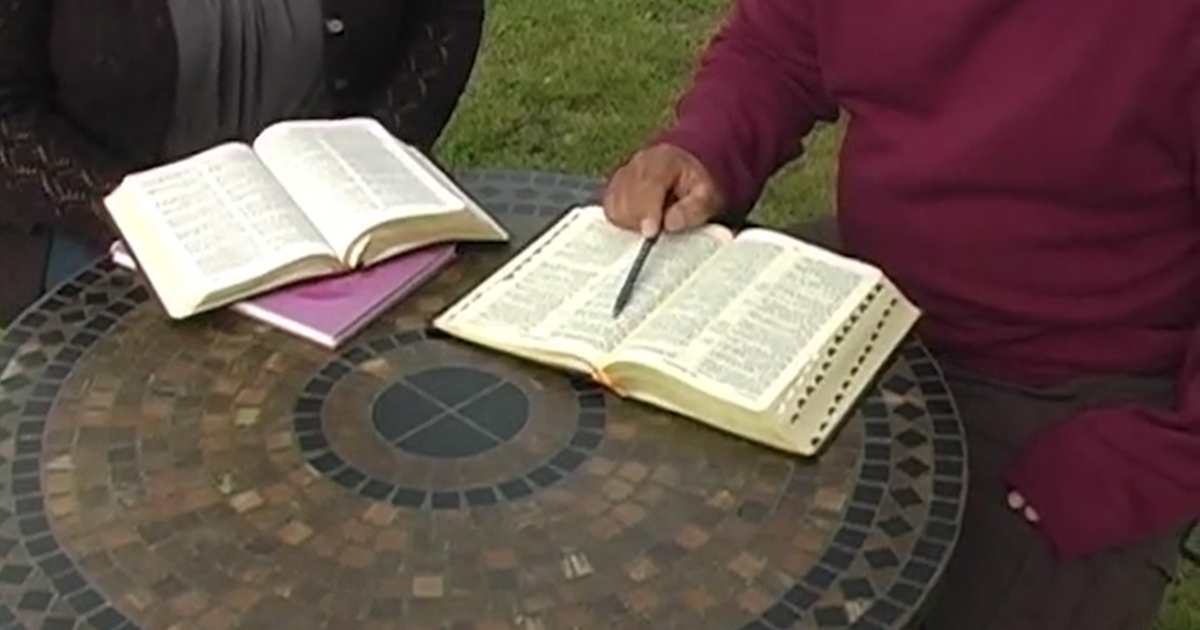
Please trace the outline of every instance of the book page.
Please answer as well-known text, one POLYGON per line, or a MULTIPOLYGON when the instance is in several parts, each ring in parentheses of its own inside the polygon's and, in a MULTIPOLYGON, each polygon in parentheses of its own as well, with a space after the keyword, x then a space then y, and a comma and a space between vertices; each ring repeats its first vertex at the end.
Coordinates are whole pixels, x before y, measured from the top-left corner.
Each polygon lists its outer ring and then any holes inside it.
MULTIPOLYGON (((177 252, 190 276, 208 286, 219 289, 259 277, 291 262, 317 255, 332 256, 329 245, 250 149, 243 145, 228 144, 196 155, 190 158, 128 177, 124 184, 145 216, 145 221, 154 226, 154 235, 125 234, 136 253, 138 237, 165 239, 169 242, 158 250, 177 252)), ((147 259, 144 264, 153 266, 154 262, 147 259)))
POLYGON ((343 256, 364 232, 382 223, 399 218, 463 211, 464 203, 409 155, 404 146, 375 121, 368 119, 351 119, 342 121, 302 121, 279 123, 265 130, 255 143, 254 149, 334 248, 343 256))
POLYGON ((449 316, 462 319, 462 326, 487 329, 491 336, 565 351, 589 360, 597 360, 610 352, 705 260, 714 254, 732 236, 724 229, 716 226, 679 235, 663 235, 647 259, 630 300, 618 318, 612 315, 614 300, 642 241, 640 234, 613 226, 604 217, 601 207, 589 207, 576 210, 478 289, 477 297, 464 299, 461 311, 451 311, 449 316))
POLYGON ((814 255, 813 249, 785 236, 759 230, 745 232, 711 259, 690 281, 627 339, 618 351, 620 358, 650 362, 699 387, 751 409, 764 409, 800 370, 822 342, 837 328, 880 277, 878 272, 841 263, 832 255, 814 255))

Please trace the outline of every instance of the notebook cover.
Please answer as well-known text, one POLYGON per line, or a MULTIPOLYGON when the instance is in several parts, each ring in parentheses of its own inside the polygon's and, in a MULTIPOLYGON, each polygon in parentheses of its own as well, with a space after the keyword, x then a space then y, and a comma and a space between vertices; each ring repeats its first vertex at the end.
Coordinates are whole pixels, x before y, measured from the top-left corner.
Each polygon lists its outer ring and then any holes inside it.
MULTIPOLYGON (((296 284, 231 305, 233 310, 329 348, 335 348, 359 331, 385 310, 413 292, 456 258, 457 251, 453 244, 440 244, 413 251, 356 272, 296 284)), ((111 248, 111 256, 115 264, 132 269, 137 266, 123 243, 117 240, 111 248)))

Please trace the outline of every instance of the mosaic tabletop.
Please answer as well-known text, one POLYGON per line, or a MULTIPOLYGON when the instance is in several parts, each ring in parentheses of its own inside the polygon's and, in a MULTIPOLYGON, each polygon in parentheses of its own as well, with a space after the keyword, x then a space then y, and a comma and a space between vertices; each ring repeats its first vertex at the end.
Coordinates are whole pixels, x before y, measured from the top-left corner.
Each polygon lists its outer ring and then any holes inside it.
POLYGON ((227 311, 171 323, 131 273, 100 262, 32 307, 0 340, 0 628, 128 630, 332 629, 485 630, 782 630, 790 628, 894 628, 910 624, 934 590, 957 537, 964 491, 964 448, 960 426, 936 365, 916 341, 907 342, 827 451, 814 461, 791 458, 605 393, 593 384, 446 339, 426 329, 430 319, 571 205, 595 199, 599 184, 589 179, 536 173, 466 172, 459 181, 515 235, 512 245, 465 247, 460 261, 335 354, 227 311))

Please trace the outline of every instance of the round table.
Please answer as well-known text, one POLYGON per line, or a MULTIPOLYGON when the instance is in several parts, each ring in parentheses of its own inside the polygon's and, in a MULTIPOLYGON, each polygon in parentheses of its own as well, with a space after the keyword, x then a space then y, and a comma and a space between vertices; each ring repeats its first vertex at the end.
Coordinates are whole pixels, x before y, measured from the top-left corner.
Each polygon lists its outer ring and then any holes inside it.
POLYGON ((233 313, 220 311, 185 322, 169 322, 134 275, 101 261, 39 302, 4 334, 0 349, 0 628, 128 630, 332 629, 375 628, 482 630, 893 628, 912 623, 943 573, 959 531, 965 487, 965 451, 961 427, 937 366, 917 341, 907 341, 827 451, 813 462, 791 458, 605 393, 593 384, 432 334, 427 321, 571 205, 596 199, 595 180, 549 174, 484 171, 462 173, 459 182, 514 234, 511 246, 465 246, 460 260, 338 352, 331 353, 233 313))

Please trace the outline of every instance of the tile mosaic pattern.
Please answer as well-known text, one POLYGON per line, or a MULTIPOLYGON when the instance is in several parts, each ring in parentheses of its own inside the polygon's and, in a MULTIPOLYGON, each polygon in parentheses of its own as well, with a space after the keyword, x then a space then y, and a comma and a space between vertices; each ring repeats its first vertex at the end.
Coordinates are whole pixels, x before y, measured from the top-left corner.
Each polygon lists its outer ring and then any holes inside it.
POLYGON ((586 382, 429 333, 426 322, 571 204, 595 199, 595 181, 545 174, 476 172, 462 175, 461 182, 517 236, 512 247, 481 247, 366 331, 355 344, 334 355, 233 314, 219 313, 182 323, 164 321, 147 291, 122 270, 102 262, 39 303, 0 340, 0 629, 207 630, 287 628, 453 630, 653 629, 782 630, 793 628, 898 628, 910 623, 936 585, 958 533, 964 489, 965 454, 959 422, 936 366, 917 342, 908 342, 822 457, 812 462, 794 460, 608 395, 586 382))

